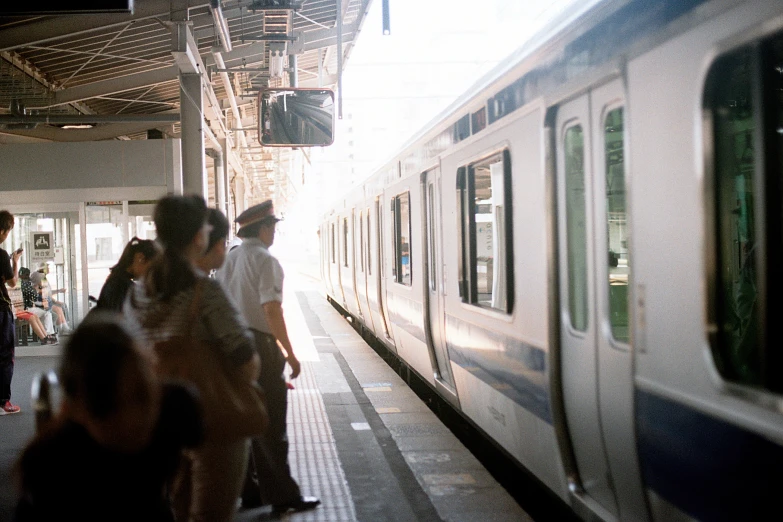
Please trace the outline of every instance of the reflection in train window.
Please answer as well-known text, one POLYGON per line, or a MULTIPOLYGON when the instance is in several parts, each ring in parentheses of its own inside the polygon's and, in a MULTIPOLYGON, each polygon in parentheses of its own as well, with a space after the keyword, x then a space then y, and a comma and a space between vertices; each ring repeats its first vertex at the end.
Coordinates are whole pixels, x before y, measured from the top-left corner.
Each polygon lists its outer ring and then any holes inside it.
POLYGON ((571 325, 575 330, 582 331, 587 330, 588 307, 587 284, 586 220, 585 182, 584 161, 584 138, 582 125, 575 125, 567 129, 564 142, 565 167, 566 219, 566 237, 568 272, 568 296, 571 325))
POLYGON ((395 265, 394 276, 396 282, 409 286, 412 284, 410 239, 411 238, 410 219, 410 196, 408 191, 393 198, 392 203, 392 210, 394 218, 394 231, 393 242, 395 258, 394 267, 395 265))
POLYGON ((771 313, 771 300, 779 297, 781 234, 780 194, 783 169, 783 37, 779 35, 756 46, 743 48, 721 58, 712 67, 706 83, 707 104, 712 116, 714 179, 714 255, 715 261, 713 294, 715 302, 711 303, 717 335, 712 347, 717 368, 723 377, 736 382, 783 391, 781 377, 783 362, 778 328, 771 313))
POLYGON ((464 176, 458 176, 458 198, 460 222, 461 251, 464 257, 459 276, 462 301, 511 313, 511 281, 508 267, 512 264, 510 241, 510 163, 508 151, 504 151, 469 166, 464 176))
POLYGON ((604 123, 605 170, 606 182, 605 186, 607 230, 609 313, 612 336, 616 341, 629 342, 628 316, 628 289, 631 269, 628 256, 628 246, 625 177, 624 169, 623 108, 617 108, 607 113, 604 123))

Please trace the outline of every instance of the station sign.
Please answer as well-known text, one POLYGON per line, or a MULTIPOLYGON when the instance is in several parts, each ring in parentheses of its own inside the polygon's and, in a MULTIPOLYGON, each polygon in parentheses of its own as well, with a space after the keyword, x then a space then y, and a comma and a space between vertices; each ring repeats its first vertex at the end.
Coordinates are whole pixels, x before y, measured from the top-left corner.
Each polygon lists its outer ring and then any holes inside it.
POLYGON ((30 245, 32 245, 31 258, 34 261, 51 260, 54 256, 54 251, 53 232, 37 231, 32 231, 30 234, 30 245))

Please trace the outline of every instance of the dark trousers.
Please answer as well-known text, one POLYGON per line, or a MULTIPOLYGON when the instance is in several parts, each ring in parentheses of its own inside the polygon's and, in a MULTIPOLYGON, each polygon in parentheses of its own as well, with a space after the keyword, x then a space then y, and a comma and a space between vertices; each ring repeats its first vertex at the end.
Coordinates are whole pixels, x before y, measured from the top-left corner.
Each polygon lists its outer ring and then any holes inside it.
POLYGON ((13 375, 14 366, 15 334, 14 315, 13 311, 3 309, 0 313, 0 406, 4 405, 11 397, 11 383, 13 375))
POLYGON ((273 336, 256 330, 252 330, 255 336, 256 348, 261 360, 261 372, 258 382, 264 391, 269 417, 269 425, 265 434, 251 440, 251 452, 247 475, 243 492, 243 501, 249 505, 262 504, 280 505, 297 500, 301 495, 299 486, 291 476, 288 460, 288 441, 286 431, 287 399, 287 388, 283 374, 285 359, 273 336))

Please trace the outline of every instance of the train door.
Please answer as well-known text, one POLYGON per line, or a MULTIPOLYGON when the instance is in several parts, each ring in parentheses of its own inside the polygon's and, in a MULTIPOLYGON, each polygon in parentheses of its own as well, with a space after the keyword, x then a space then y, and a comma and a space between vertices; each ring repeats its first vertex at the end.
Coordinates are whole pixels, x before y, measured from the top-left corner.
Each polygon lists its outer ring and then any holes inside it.
POLYGON ((595 245, 594 241, 596 227, 591 210, 594 193, 593 181, 591 107, 589 93, 561 106, 557 112, 556 135, 556 151, 558 200, 558 268, 560 275, 559 315, 564 407, 579 475, 584 492, 577 497, 604 518, 615 518, 619 514, 607 455, 606 442, 601 427, 599 384, 602 376, 599 366, 598 327, 596 316, 595 245))
POLYGON ((422 174, 422 201, 424 206, 422 229, 422 250, 426 264, 426 273, 421 282, 425 298, 424 317, 425 330, 432 362, 436 385, 443 385, 450 394, 456 398, 456 389, 450 365, 445 339, 444 309, 445 310, 442 273, 443 269, 442 256, 440 197, 440 169, 436 168, 422 174))

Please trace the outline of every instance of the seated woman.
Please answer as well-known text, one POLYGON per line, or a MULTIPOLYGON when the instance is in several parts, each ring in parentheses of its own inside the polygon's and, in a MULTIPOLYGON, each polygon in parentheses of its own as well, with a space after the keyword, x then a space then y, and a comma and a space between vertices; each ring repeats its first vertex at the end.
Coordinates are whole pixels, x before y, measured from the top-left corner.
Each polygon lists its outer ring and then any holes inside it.
POLYGON ((195 396, 188 388, 173 384, 162 385, 154 375, 150 361, 137 345, 132 334, 117 314, 98 312, 89 315, 74 332, 65 348, 59 375, 64 397, 60 410, 23 452, 15 470, 19 479, 20 495, 14 518, 17 522, 49 520, 65 520, 174 521, 166 493, 166 487, 174 475, 183 448, 196 446, 202 439, 201 413, 195 396))
POLYGON ((64 310, 65 306, 64 304, 53 299, 51 294, 59 292, 64 292, 64 290, 60 289, 53 292, 46 277, 48 270, 47 264, 43 263, 38 271, 30 275, 30 280, 37 293, 37 298, 34 306, 55 313, 57 330, 61 334, 68 333, 71 329, 67 322, 64 310))
MULTIPOLYGON (((38 299, 38 294, 30 278, 30 269, 22 266, 19 270, 20 285, 24 303, 24 309, 26 314, 35 316, 38 323, 42 323, 46 334, 42 338, 36 331, 36 335, 42 340, 47 337, 56 342, 56 337, 54 329, 52 316, 54 312, 50 310, 46 310, 40 307, 35 304, 38 299)), ((30 322, 31 326, 34 324, 30 322)))
POLYGON ((134 281, 142 277, 158 254, 157 248, 152 240, 144 240, 134 237, 125 247, 117 264, 113 267, 101 291, 97 304, 97 309, 111 310, 121 313, 127 293, 134 281))
MULTIPOLYGON (((8 293, 10 297, 16 319, 26 321, 30 326, 42 345, 53 344, 57 344, 57 340, 56 336, 47 334, 43 324, 38 317, 30 311, 25 309, 23 293, 21 288, 17 286, 13 288, 7 287, 8 293)), ((24 269, 20 269, 20 273, 24 269)))

